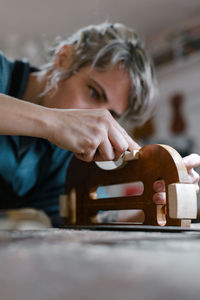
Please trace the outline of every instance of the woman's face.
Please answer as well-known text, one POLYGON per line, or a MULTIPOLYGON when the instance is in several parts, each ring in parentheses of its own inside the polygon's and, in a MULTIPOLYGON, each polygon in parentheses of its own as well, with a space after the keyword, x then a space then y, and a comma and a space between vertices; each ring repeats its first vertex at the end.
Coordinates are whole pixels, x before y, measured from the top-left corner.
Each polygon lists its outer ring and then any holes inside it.
POLYGON ((45 97, 43 105, 48 107, 72 109, 85 109, 104 108, 109 110, 113 115, 117 117, 124 113, 128 109, 129 103, 129 99, 131 88, 131 83, 130 78, 128 74, 124 69, 119 67, 119 65, 116 65, 107 71, 99 71, 95 69, 91 70, 89 66, 84 67, 79 70, 75 75, 66 80, 61 80, 58 84, 58 88, 54 94, 50 97, 45 97))

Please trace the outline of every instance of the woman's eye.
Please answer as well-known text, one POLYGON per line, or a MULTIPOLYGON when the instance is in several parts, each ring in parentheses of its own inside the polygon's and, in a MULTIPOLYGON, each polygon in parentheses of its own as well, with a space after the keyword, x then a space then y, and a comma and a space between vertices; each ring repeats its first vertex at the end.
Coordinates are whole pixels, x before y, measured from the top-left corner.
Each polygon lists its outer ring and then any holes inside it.
POLYGON ((98 91, 94 88, 90 86, 89 85, 90 94, 92 98, 99 100, 100 99, 100 95, 98 91))

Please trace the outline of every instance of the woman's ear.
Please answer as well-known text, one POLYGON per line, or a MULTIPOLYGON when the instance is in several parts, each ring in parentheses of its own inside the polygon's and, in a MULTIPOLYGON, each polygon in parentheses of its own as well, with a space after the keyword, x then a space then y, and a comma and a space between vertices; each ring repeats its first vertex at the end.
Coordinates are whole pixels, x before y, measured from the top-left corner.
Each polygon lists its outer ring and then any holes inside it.
POLYGON ((73 50, 73 46, 71 45, 62 45, 57 51, 55 55, 54 62, 54 68, 61 70, 59 71, 63 71, 65 70, 69 67, 72 62, 73 50))

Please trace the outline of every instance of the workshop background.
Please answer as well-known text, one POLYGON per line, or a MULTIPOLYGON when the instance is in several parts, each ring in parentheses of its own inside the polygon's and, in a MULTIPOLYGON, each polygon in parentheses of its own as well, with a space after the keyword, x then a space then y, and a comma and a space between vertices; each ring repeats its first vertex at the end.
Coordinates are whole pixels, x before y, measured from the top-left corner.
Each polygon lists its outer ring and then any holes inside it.
MULTIPOLYGON (((199 300, 200 296, 199 271, 200 267, 200 227, 188 229, 180 228, 153 227, 132 228, 132 231, 126 231, 125 227, 119 231, 104 231, 57 229, 51 228, 47 217, 40 212, 25 211, 26 223, 22 214, 0 215, 0 300, 7 300, 116 300, 199 300)), ((141 144, 152 143, 163 143, 170 144, 184 155, 191 152, 200 153, 200 35, 200 0, 31 0, 0 0, 0 48, 9 58, 18 58, 27 57, 34 65, 39 66, 46 62, 46 54, 54 43, 57 36, 67 36, 83 26, 93 23, 99 23, 106 20, 121 22, 135 28, 144 39, 155 62, 159 90, 157 114, 141 128, 134 129, 131 133, 141 144)))
MULTIPOLYGON (((9 58, 18 58, 27 57, 31 63, 37 66, 44 64, 48 61, 48 53, 58 37, 68 36, 81 27, 92 23, 96 24, 105 21, 121 22, 136 29, 140 35, 144 38, 146 45, 154 60, 158 82, 158 104, 155 116, 140 128, 131 130, 130 134, 141 144, 156 143, 168 144, 175 148, 184 156, 193 152, 200 153, 200 124, 199 120, 200 104, 200 0, 194 0, 105 0, 56 0, 36 0, 32 1, 22 0, 0 0, 0 48, 9 58)), ((130 187, 115 187, 120 195, 130 194, 130 187)))

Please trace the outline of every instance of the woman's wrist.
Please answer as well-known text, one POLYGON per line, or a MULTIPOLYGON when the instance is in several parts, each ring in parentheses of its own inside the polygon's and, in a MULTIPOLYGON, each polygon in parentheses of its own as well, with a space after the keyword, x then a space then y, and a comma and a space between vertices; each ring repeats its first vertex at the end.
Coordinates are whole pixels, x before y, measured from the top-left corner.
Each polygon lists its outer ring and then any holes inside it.
POLYGON ((40 136, 37 136, 48 140, 51 142, 53 142, 55 138, 55 135, 58 129, 58 117, 56 113, 56 109, 44 107, 42 106, 41 108, 40 115, 37 120, 40 130, 39 131, 40 136))
POLYGON ((34 110, 32 111, 32 115, 29 119, 30 125, 29 123, 30 132, 27 131, 26 135, 34 136, 35 137, 42 138, 50 140, 52 135, 53 128, 52 123, 53 125, 53 118, 52 109, 48 108, 38 105, 34 105, 34 110))

